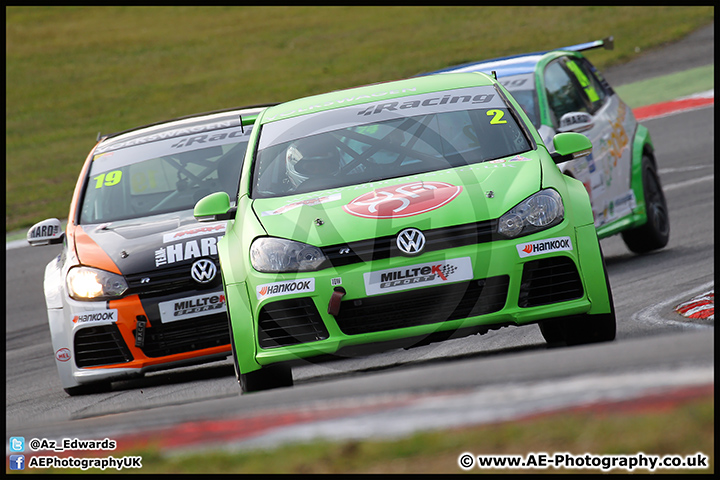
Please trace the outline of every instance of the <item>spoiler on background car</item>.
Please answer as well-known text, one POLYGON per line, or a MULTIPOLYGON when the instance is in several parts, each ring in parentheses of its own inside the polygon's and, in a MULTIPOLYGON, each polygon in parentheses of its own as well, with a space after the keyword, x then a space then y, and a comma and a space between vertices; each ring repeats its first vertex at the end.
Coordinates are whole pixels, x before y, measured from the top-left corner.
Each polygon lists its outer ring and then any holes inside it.
POLYGON ((558 50, 583 51, 592 49, 602 47, 607 50, 614 50, 614 38, 612 35, 601 40, 597 40, 592 42, 588 42, 571 46, 563 47, 558 50))
MULTIPOLYGON (((145 125, 127 130, 109 134, 104 134, 98 132, 96 141, 103 140, 112 137, 118 136, 122 134, 149 127, 164 124, 173 121, 181 120, 217 113, 222 113, 235 110, 257 109, 262 108, 266 108, 277 105, 279 103, 265 103, 261 104, 257 104, 240 107, 234 107, 200 113, 188 115, 145 125)), ((252 121, 243 120, 240 115, 241 127, 255 123, 253 119, 252 121)))

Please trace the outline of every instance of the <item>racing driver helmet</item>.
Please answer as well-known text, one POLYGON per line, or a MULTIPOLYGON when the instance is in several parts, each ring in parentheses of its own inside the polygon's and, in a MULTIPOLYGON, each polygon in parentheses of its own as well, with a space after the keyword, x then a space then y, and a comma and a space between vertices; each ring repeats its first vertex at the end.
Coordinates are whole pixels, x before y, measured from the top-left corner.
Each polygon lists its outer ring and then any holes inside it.
POLYGON ((337 147, 330 144, 327 140, 320 137, 312 137, 294 141, 288 148, 286 154, 286 161, 287 175, 294 187, 298 187, 302 183, 311 178, 325 178, 333 175, 339 171, 341 166, 341 155, 337 147))

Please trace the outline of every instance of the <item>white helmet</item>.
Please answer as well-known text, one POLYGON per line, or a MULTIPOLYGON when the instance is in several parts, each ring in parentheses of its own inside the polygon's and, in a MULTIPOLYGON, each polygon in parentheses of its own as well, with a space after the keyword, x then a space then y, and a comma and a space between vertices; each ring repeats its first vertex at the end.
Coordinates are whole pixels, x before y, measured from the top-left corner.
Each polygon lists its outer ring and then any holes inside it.
POLYGON ((306 180, 310 178, 319 178, 328 177, 338 172, 341 166, 341 160, 340 153, 336 146, 329 144, 326 139, 316 137, 310 138, 302 139, 292 143, 288 148, 286 154, 286 161, 287 175, 294 186, 297 187, 306 180))

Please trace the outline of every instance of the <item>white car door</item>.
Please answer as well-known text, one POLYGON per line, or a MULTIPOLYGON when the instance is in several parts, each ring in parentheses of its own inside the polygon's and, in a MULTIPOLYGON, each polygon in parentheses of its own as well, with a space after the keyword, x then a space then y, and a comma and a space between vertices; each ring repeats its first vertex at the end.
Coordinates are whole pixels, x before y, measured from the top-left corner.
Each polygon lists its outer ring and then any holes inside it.
POLYGON ((583 65, 574 59, 567 57, 562 57, 547 64, 544 73, 544 82, 551 120, 557 132, 573 131, 582 133, 589 138, 593 146, 593 151, 591 155, 558 165, 562 171, 581 181, 585 186, 590 196, 596 228, 611 220, 612 214, 611 200, 615 195, 612 190, 613 172, 617 163, 613 155, 616 151, 611 148, 613 138, 613 127, 609 119, 612 115, 609 111, 615 109, 608 94, 594 77, 589 77, 583 65))

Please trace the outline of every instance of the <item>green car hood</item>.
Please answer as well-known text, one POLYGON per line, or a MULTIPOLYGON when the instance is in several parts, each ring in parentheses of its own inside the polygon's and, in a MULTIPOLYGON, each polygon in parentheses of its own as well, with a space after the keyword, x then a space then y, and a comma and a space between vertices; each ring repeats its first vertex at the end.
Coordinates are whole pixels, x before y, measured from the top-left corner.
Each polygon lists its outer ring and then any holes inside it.
POLYGON ((528 152, 499 160, 383 181, 278 198, 253 200, 252 207, 268 235, 290 239, 318 246, 325 246, 396 234, 403 228, 413 227, 425 230, 498 218, 525 198, 539 190, 541 182, 541 166, 537 152, 528 152))

